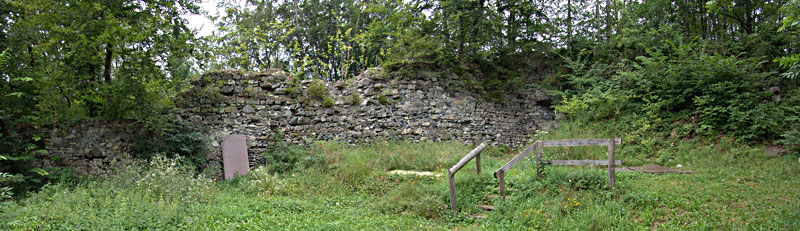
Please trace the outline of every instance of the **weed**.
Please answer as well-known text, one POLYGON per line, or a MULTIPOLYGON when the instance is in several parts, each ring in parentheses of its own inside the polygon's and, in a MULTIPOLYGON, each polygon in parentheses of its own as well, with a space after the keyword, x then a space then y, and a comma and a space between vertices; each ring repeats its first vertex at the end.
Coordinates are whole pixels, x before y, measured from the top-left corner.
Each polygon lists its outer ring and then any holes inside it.
MULTIPOLYGON (((148 163, 125 164, 112 176, 95 179, 73 186, 64 183, 51 185, 23 200, 0 203, 0 230, 69 229, 181 229, 196 230, 266 229, 441 230, 449 229, 496 230, 536 229, 549 230, 589 230, 604 229, 627 230, 650 229, 778 229, 795 230, 799 228, 800 166, 794 156, 767 157, 759 154, 760 149, 742 145, 729 138, 718 140, 670 140, 674 145, 661 146, 661 153, 655 155, 619 130, 617 124, 564 122, 559 130, 543 133, 535 139, 624 137, 617 154, 627 166, 659 162, 660 156, 670 156, 664 163, 673 166, 679 164, 698 173, 686 175, 654 175, 618 171, 615 190, 607 188, 606 168, 548 166, 542 179, 536 179, 536 163, 528 156, 506 174, 507 197, 505 202, 486 196, 498 194, 498 181, 486 172, 504 165, 516 151, 501 147, 485 149, 481 162, 484 173, 477 174, 472 163, 461 169, 455 178, 458 211, 449 210, 447 169, 475 146, 455 143, 431 142, 385 141, 355 146, 333 142, 319 142, 303 147, 280 144, 266 155, 272 156, 268 167, 261 167, 233 180, 217 183, 172 159, 156 156, 148 163), (429 171, 442 176, 393 175, 386 172, 395 169, 429 171), (476 208, 475 204, 494 204, 496 211, 488 213, 476 208), (487 218, 481 221, 469 218, 467 214, 485 214, 487 218)), ((606 147, 564 148, 547 147, 544 159, 580 158, 603 159, 606 147)))
POLYGON ((356 106, 361 104, 362 102, 360 97, 357 92, 352 92, 349 97, 349 101, 350 105, 356 106))

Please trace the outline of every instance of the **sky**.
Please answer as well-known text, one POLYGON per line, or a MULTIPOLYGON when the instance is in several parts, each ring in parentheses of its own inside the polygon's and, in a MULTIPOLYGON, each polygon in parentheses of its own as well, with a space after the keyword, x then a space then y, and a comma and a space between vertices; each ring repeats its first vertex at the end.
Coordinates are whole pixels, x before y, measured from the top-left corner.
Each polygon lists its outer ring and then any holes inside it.
MULTIPOLYGON (((206 17, 203 13, 197 15, 183 15, 182 17, 188 20, 189 24, 188 23, 189 28, 197 30, 197 36, 204 36, 211 35, 216 29, 216 27, 211 20, 206 17)), ((217 7, 217 3, 222 0, 202 0, 202 3, 200 3, 200 10, 210 15, 216 15, 218 12, 217 7)))

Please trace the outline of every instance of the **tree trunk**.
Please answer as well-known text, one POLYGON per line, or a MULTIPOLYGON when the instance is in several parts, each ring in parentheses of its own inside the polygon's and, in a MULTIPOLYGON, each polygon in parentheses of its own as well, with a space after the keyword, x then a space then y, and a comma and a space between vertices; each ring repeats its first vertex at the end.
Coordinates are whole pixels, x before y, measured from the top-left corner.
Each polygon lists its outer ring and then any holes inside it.
MULTIPOLYGON (((595 3, 595 18, 594 20, 596 37, 597 43, 600 43, 601 41, 602 36, 601 35, 600 10, 599 11, 602 0, 597 0, 595 3)), ((596 48, 598 46, 595 46, 595 50, 596 48)))
POLYGON ((571 0, 567 0, 567 44, 566 44, 568 52, 569 52, 568 55, 571 54, 572 33, 572 2, 571 0))
POLYGON ((610 40, 612 24, 611 11, 612 0, 606 0, 605 15, 606 13, 606 42, 609 42, 610 40))
POLYGON ((113 45, 109 43, 106 43, 106 53, 104 69, 104 79, 106 83, 106 84, 111 85, 112 81, 111 76, 111 68, 113 52, 113 45))

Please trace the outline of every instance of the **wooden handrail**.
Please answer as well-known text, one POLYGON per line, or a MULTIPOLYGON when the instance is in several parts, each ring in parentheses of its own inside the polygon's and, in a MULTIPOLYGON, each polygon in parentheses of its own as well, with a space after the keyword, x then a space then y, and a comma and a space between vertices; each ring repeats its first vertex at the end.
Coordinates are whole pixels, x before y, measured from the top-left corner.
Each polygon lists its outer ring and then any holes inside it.
POLYGON ((588 139, 566 140, 555 140, 537 141, 528 148, 501 167, 494 173, 494 177, 499 179, 501 197, 505 200, 505 173, 525 157, 535 150, 537 154, 536 162, 537 164, 537 178, 542 179, 543 167, 544 162, 541 160, 543 152, 543 147, 562 147, 585 146, 589 146, 608 145, 608 160, 607 164, 609 173, 609 183, 611 188, 614 189, 615 179, 615 159, 614 154, 615 144, 621 144, 621 138, 610 138, 608 139, 588 139))
POLYGON ((481 170, 480 163, 480 152, 486 148, 486 144, 482 142, 479 146, 474 149, 448 170, 449 185, 450 199, 451 209, 455 211, 456 209, 457 211, 456 204, 455 188, 454 181, 454 177, 455 173, 465 166, 468 162, 474 158, 476 159, 477 174, 480 174, 481 170))
MULTIPOLYGON (((578 139, 574 140, 552 140, 536 141, 543 143, 543 147, 551 147, 562 146, 566 147, 579 146, 598 146, 607 145, 610 139, 578 139)), ((621 144, 621 138, 612 138, 615 144, 621 144)))

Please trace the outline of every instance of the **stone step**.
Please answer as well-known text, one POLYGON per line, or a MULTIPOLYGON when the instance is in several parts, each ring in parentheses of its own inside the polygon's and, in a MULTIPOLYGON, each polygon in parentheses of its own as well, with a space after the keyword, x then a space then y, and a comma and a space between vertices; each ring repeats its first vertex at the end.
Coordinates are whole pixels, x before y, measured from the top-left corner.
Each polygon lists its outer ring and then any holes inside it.
POLYGON ((476 219, 486 219, 487 217, 486 215, 482 214, 470 214, 466 216, 476 219))

